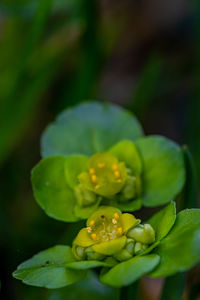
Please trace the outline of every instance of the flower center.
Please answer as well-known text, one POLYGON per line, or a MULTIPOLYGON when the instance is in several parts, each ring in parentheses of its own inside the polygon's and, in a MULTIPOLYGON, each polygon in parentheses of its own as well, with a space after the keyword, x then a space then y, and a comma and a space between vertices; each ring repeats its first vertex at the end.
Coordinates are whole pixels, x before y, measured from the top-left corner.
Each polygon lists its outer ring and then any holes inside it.
POLYGON ((119 215, 116 212, 111 219, 106 217, 107 216, 101 215, 98 221, 91 220, 89 225, 91 226, 87 227, 88 232, 93 240, 98 241, 104 242, 115 239, 119 237, 123 234, 122 226, 121 224, 119 215))

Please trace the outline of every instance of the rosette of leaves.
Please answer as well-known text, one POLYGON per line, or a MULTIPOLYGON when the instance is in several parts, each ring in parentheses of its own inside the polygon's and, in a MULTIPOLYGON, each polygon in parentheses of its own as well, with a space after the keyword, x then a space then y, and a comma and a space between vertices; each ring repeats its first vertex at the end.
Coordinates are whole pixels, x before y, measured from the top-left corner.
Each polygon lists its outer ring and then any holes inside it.
POLYGON ((108 205, 116 207, 123 211, 134 211, 140 209, 141 205, 148 206, 154 206, 163 205, 171 201, 182 189, 185 179, 185 170, 182 151, 177 144, 166 138, 159 136, 153 136, 143 137, 143 132, 140 125, 135 116, 118 106, 93 102, 88 102, 67 110, 60 114, 55 122, 46 129, 42 137, 42 159, 32 171, 32 181, 33 189, 36 200, 49 216, 62 221, 73 222, 87 218, 100 205, 108 205))
POLYGON ((123 214, 117 209, 112 207, 101 207, 87 220, 87 228, 81 230, 75 239, 72 250, 69 246, 57 246, 41 252, 19 266, 13 274, 14 277, 21 280, 26 284, 51 288, 56 288, 65 286, 84 279, 89 269, 97 268, 101 268, 99 272, 99 280, 104 284, 116 287, 126 286, 134 282, 144 275, 155 277, 169 276, 179 272, 188 270, 200 261, 200 209, 187 209, 182 211, 176 215, 175 208, 175 203, 172 202, 163 209, 157 213, 147 222, 148 226, 143 225, 133 216, 127 213, 123 214), (140 242, 139 251, 135 245, 140 242))

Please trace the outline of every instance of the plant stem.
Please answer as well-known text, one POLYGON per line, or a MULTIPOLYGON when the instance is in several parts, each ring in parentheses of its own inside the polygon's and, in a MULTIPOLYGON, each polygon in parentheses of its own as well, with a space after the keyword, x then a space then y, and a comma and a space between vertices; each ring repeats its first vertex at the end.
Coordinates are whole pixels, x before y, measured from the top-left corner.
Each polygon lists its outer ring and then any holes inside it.
POLYGON ((183 295, 185 280, 186 276, 185 273, 180 273, 182 274, 179 274, 166 278, 164 284, 161 297, 160 300, 177 300, 177 299, 181 300, 183 299, 183 295))
POLYGON ((138 298, 139 282, 139 280, 137 281, 131 285, 126 287, 122 287, 120 291, 120 300, 137 300, 138 298))

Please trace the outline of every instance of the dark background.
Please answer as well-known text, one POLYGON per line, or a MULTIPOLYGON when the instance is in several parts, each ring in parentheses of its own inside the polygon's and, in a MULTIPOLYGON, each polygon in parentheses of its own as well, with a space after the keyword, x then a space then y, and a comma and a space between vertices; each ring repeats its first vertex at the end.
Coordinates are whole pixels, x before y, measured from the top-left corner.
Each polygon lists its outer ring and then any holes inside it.
MULTIPOLYGON (((182 145, 187 143, 193 155, 197 174, 200 175, 200 5, 198 1, 176 0, 85 0, 34 0, 0 0, 0 7, 0 260, 1 286, 0 299, 16 300, 37 299, 51 300, 78 299, 117 299, 118 291, 90 282, 52 292, 41 288, 31 288, 12 278, 11 274, 19 263, 41 250, 59 243, 70 244, 79 225, 70 225, 48 218, 36 203, 33 197, 30 181, 30 169, 40 160, 40 135, 49 122, 53 121, 58 113, 69 106, 74 105, 86 99, 94 99, 116 103, 133 111, 142 123, 146 134, 161 134, 176 141, 182 145)), ((140 299, 156 299, 163 281, 143 279, 140 299)), ((199 270, 197 266, 189 275, 189 283, 199 283, 199 270)), ((187 296, 188 283, 184 292, 187 296)))

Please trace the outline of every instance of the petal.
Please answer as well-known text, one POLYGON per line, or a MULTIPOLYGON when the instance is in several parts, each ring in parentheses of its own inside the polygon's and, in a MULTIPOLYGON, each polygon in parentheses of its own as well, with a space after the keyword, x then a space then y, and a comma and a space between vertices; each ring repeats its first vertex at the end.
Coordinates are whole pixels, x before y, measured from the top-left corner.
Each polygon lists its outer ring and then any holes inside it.
POLYGON ((135 174, 141 174, 142 170, 142 161, 138 152, 135 146, 131 141, 127 140, 126 140, 118 143, 109 149, 110 154, 111 153, 118 158, 118 159, 126 164, 126 166, 131 168, 135 174))
POLYGON ((86 228, 84 228, 80 230, 74 241, 74 244, 84 247, 88 247, 95 244, 96 242, 97 241, 92 240, 86 228))
POLYGON ((100 243, 92 246, 92 249, 97 252, 106 255, 112 255, 120 251, 125 245, 127 240, 125 236, 123 236, 117 239, 112 240, 105 242, 100 243))
POLYGON ((79 184, 78 175, 83 172, 87 170, 88 157, 83 155, 71 155, 67 157, 65 163, 65 174, 68 185, 72 188, 79 184))
POLYGON ((114 207, 106 206, 101 206, 88 218, 87 222, 87 226, 89 226, 89 225, 92 220, 97 221, 100 219, 101 220, 102 220, 102 216, 107 218, 109 219, 113 217, 116 212, 119 216, 121 215, 121 211, 118 209, 114 207))
POLYGON ((123 232, 126 232, 133 227, 139 223, 140 223, 140 220, 135 218, 132 214, 127 213, 123 213, 120 218, 121 224, 122 222, 123 232))

